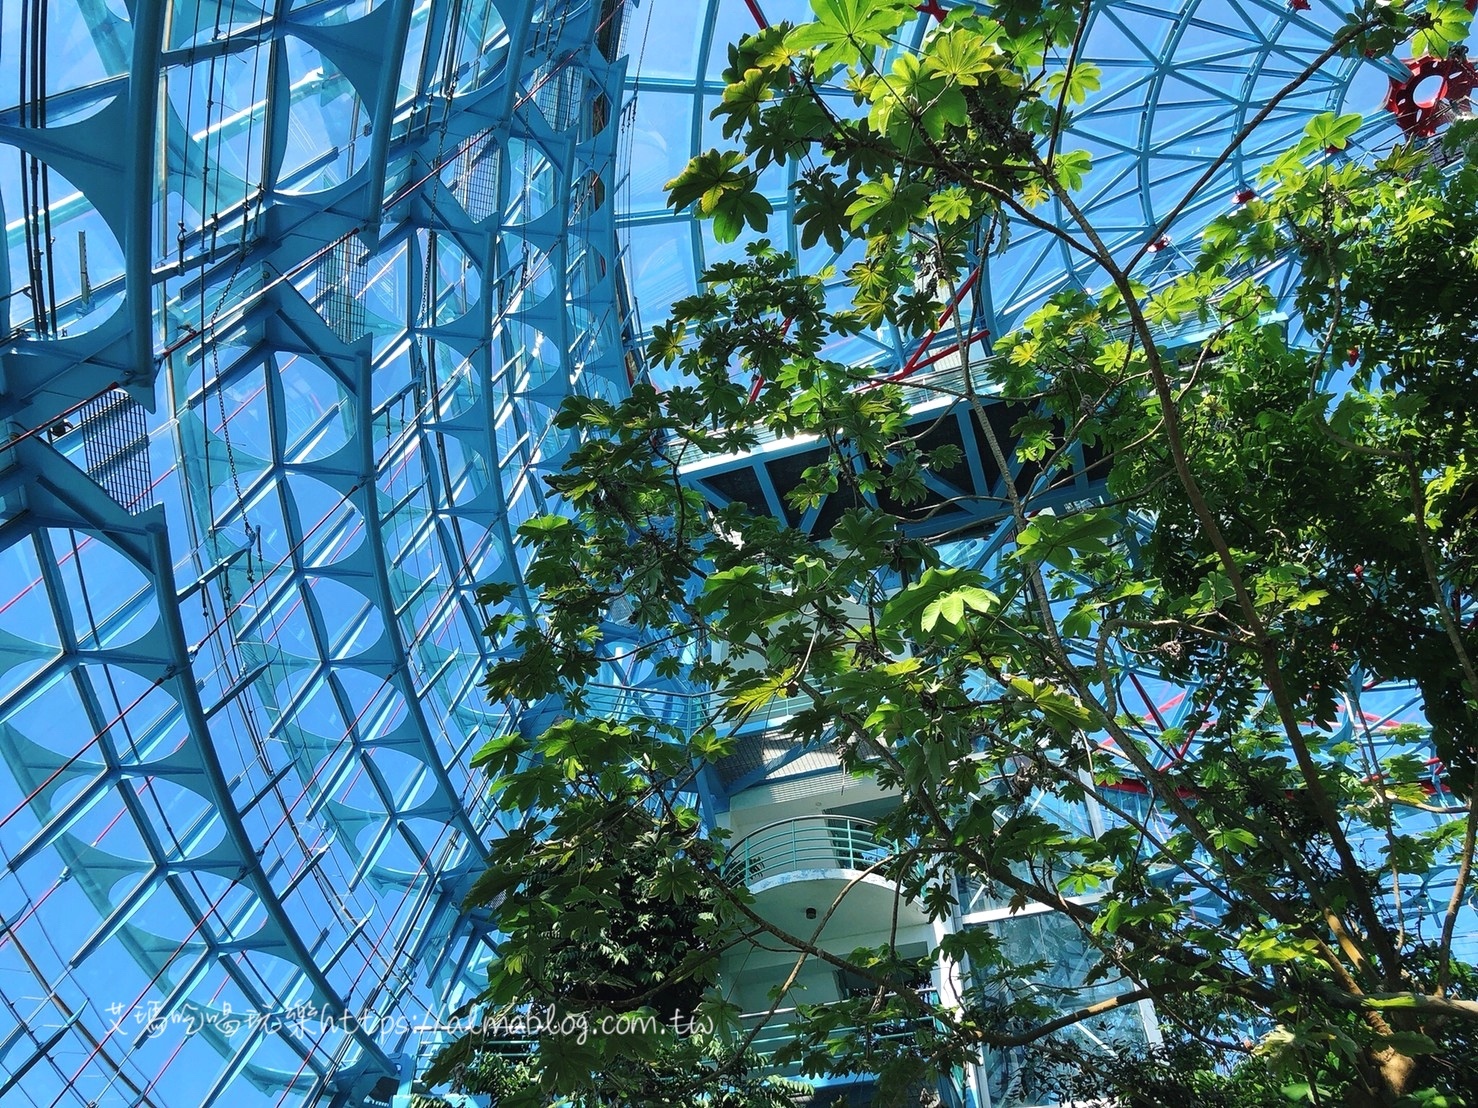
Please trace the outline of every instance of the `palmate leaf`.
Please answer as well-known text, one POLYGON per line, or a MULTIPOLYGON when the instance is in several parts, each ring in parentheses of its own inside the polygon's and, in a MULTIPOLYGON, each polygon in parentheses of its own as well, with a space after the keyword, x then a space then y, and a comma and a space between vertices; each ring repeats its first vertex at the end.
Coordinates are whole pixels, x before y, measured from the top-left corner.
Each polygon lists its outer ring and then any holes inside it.
POLYGON ((769 200, 756 192, 726 193, 713 212, 713 226, 715 239, 721 243, 733 242, 738 238, 746 224, 761 233, 768 229, 768 218, 773 209, 769 200))
POLYGON ((1097 90, 1101 85, 1101 68, 1089 62, 1078 62, 1071 71, 1063 70, 1052 73, 1047 79, 1047 92, 1050 99, 1055 102, 1066 91, 1065 100, 1070 105, 1080 105, 1085 102, 1089 93, 1097 90))
POLYGON ((1017 557, 1023 560, 1044 562, 1064 571, 1072 568, 1077 558, 1085 554, 1105 554, 1108 550, 1110 541, 1121 533, 1123 526, 1109 509, 1090 510, 1059 519, 1051 509, 1044 509, 1021 532, 1017 540, 1017 557))
POLYGON ((890 177, 875 181, 866 182, 857 189, 857 197, 848 207, 845 214, 851 218, 853 230, 867 228, 870 233, 900 233, 922 216, 927 202, 927 188, 921 184, 909 184, 898 190, 890 177))
POLYGON ((972 585, 940 595, 926 605, 921 616, 921 629, 925 632, 932 632, 940 619, 951 625, 958 625, 964 620, 966 608, 985 615, 992 611, 999 605, 999 597, 988 590, 972 585))
POLYGON ((789 64, 794 52, 785 45, 785 40, 793 26, 787 22, 780 22, 763 28, 745 37, 739 43, 730 43, 727 49, 727 65, 720 77, 727 85, 740 80, 747 70, 757 68, 767 70, 777 69, 789 64))
POLYGON ((968 108, 963 94, 953 81, 926 66, 917 55, 903 54, 894 63, 888 80, 875 82, 871 90, 873 105, 868 120, 876 130, 886 132, 900 146, 908 146, 913 121, 917 119, 929 136, 938 141, 948 125, 963 126, 968 122, 968 108))
POLYGON ((1305 137, 1298 149, 1303 151, 1304 156, 1324 150, 1339 150, 1344 148, 1359 129, 1364 117, 1354 113, 1339 115, 1332 111, 1325 111, 1311 118, 1305 128, 1305 137))
POLYGON ((1046 723, 1064 734, 1072 734, 1088 725, 1092 717, 1075 696, 1058 688, 1048 681, 1023 677, 1012 677, 1009 681, 1009 688, 1024 700, 1030 702, 1040 713, 1046 723))
POLYGON ((955 86, 973 86, 979 84, 982 77, 994 71, 1003 62, 1002 55, 993 47, 991 39, 975 31, 956 27, 934 37, 925 45, 924 62, 927 71, 942 77, 955 86))
POLYGON ((735 241, 746 223, 758 231, 766 230, 773 205, 756 190, 756 175, 744 163, 743 155, 736 151, 722 152, 712 149, 691 159, 681 174, 667 183, 668 204, 678 210, 695 205, 699 216, 713 218, 715 237, 722 242, 735 241))
POLYGON ((748 685, 732 693, 725 703, 726 713, 732 718, 741 718, 763 708, 775 700, 792 694, 791 684, 793 677, 792 671, 785 671, 748 685))
POLYGON ((929 214, 941 223, 963 222, 969 219, 972 209, 971 195, 961 186, 952 186, 935 193, 929 202, 929 214))
POLYGON ((1059 180, 1064 187, 1072 191, 1080 190, 1086 175, 1091 168, 1092 158, 1088 152, 1081 150, 1061 152, 1053 163, 1059 180))
POLYGON ((730 84, 725 88, 720 103, 710 112, 710 118, 715 119, 725 116, 721 133, 725 139, 731 138, 758 117, 760 111, 772 95, 768 73, 756 68, 746 71, 740 80, 730 84))
POLYGON ((722 152, 712 149, 704 153, 693 157, 683 171, 664 186, 668 193, 668 205, 679 211, 697 202, 699 215, 712 215, 724 193, 753 188, 753 175, 743 166, 744 156, 735 150, 722 152))
POLYGON ((905 0, 811 0, 817 18, 815 22, 801 25, 786 36, 785 47, 793 53, 820 47, 814 58, 815 71, 824 74, 836 66, 850 62, 859 54, 874 48, 886 48, 888 37, 914 15, 912 5, 905 0))
POLYGON ((1412 56, 1418 58, 1426 56, 1446 58, 1453 47, 1462 43, 1468 34, 1473 15, 1463 3, 1446 2, 1432 5, 1425 14, 1425 25, 1412 37, 1410 45, 1412 56))
POLYGON ((796 202, 794 217, 800 229, 800 241, 803 249, 812 249, 823 237, 832 250, 839 253, 844 249, 848 226, 844 214, 853 194, 850 185, 845 185, 834 174, 824 171, 803 175, 795 184, 796 202))
POLYGON ((687 327, 680 321, 670 327, 663 325, 653 326, 652 337, 647 350, 647 356, 650 362, 659 362, 665 366, 669 366, 681 355, 687 327))
POLYGON ((963 622, 967 609, 984 615, 996 610, 1001 600, 997 595, 984 587, 984 577, 979 571, 961 568, 931 569, 926 570, 918 582, 906 588, 885 604, 880 620, 880 626, 918 626, 924 634, 932 633, 941 619, 952 627, 963 622))
POLYGON ((745 138, 745 147, 757 169, 762 170, 773 163, 784 163, 787 159, 802 157, 813 144, 822 140, 831 133, 831 122, 822 106, 813 98, 801 96, 788 96, 766 105, 757 118, 750 122, 745 138))

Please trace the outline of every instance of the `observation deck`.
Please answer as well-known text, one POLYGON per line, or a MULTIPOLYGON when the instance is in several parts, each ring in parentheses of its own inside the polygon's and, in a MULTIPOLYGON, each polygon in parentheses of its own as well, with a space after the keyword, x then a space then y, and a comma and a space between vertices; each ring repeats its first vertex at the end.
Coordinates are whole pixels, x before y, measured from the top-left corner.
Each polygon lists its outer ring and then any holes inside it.
POLYGON ((763 918, 796 934, 834 937, 871 932, 896 912, 899 927, 927 924, 928 919, 921 905, 904 895, 899 876, 922 880, 922 872, 915 861, 906 873, 901 873, 897 847, 878 838, 873 822, 850 816, 826 814, 781 820, 758 828, 728 848, 722 876, 731 884, 747 886, 754 899, 755 909, 763 918))

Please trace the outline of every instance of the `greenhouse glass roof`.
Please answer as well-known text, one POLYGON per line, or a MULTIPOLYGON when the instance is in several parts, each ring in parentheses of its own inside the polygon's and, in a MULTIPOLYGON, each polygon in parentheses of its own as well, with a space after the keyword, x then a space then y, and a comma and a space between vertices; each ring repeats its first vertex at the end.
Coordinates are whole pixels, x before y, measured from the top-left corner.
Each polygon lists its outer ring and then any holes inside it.
MULTIPOLYGON (((1102 71, 1102 86, 1077 113, 1062 146, 1090 152, 1094 167, 1075 199, 1122 261, 1151 246, 1140 273, 1173 271, 1193 257, 1201 226, 1256 183, 1258 170, 1300 135, 1311 116, 1327 111, 1363 113, 1367 120, 1344 156, 1359 157, 1403 138, 1403 128, 1385 105, 1393 83, 1416 84, 1402 58, 1332 58, 1274 107, 1269 102, 1330 50, 1330 43, 1350 9, 1345 4, 1278 0, 1173 0, 1165 4, 1094 3, 1081 49, 1102 71), (1257 121, 1251 140, 1229 151, 1234 137, 1257 121), (1209 182, 1183 210, 1180 201, 1207 174, 1209 182), (1174 214, 1168 236, 1158 229, 1174 214)), ((696 151, 729 147, 710 114, 722 95, 728 43, 764 25, 809 18, 807 0, 706 0, 701 4, 652 4, 631 13, 629 39, 634 118, 624 163, 630 176, 619 207, 633 294, 645 326, 662 321, 667 303, 691 291, 704 266, 742 254, 754 231, 732 244, 717 244, 702 224, 666 208, 663 187, 696 151)), ((1045 232, 1021 225, 980 277, 976 328, 1000 335, 1015 325, 1050 293, 1069 284, 1102 285, 1087 263, 1045 232)), ((768 233, 814 273, 829 264, 843 272, 855 256, 837 257, 822 244, 803 251, 788 218, 790 184, 806 165, 794 163, 766 171, 767 195, 776 210, 768 233)), ((837 347, 837 356, 887 367, 906 364, 917 351, 886 330, 837 347)), ((904 37, 904 46, 917 45, 935 20, 928 4, 904 37)), ((850 109, 851 96, 836 90, 832 101, 843 114, 850 109)))
MULTIPOLYGON (((730 39, 805 11, 795 0, 16 0, 0 7, 0 412, 8 439, 0 444, 0 1103, 26 1105, 380 1104, 407 1087, 427 1020, 478 987, 488 923, 457 908, 496 825, 468 753, 515 721, 478 688, 487 659, 477 583, 506 582, 527 610, 514 529, 547 506, 542 480, 571 446, 550 415, 571 390, 619 395, 639 369, 640 338, 711 262, 737 252, 665 206, 662 188, 695 151, 722 144, 710 119, 730 39)), ((1378 150, 1402 133, 1382 104, 1402 59, 1332 60, 1273 112, 1253 143, 1216 163, 1232 136, 1328 44, 1343 9, 1325 1, 1176 0, 1163 4, 1095 3, 1086 44, 1105 81, 1073 132, 1098 161, 1081 198, 1118 250, 1157 244, 1148 271, 1183 265, 1182 247, 1315 112, 1370 110, 1356 145, 1378 150), (1206 172, 1216 182, 1158 238, 1181 193, 1206 172)), ((1007 328, 1054 288, 1095 277, 1038 233, 1022 230, 982 277, 970 334, 1007 328)), ((835 354, 891 373, 921 353, 885 330, 839 343, 835 354)), ((791 165, 766 180, 782 214, 791 165)), ((847 261, 791 245, 807 268, 847 261)), ((613 667, 613 690, 644 677, 613 667)))
POLYGON ((0 194, 8 245, 0 276, 7 442, 0 451, 0 1102, 7 1104, 297 1104, 395 1093, 428 1013, 445 1011, 477 966, 483 925, 457 908, 493 827, 467 752, 510 723, 477 688, 484 664, 475 583, 520 578, 511 531, 544 505, 539 469, 557 464, 565 444, 549 417, 567 391, 626 387, 613 226, 620 5, 570 0, 147 4, 26 0, 0 13, 0 194))

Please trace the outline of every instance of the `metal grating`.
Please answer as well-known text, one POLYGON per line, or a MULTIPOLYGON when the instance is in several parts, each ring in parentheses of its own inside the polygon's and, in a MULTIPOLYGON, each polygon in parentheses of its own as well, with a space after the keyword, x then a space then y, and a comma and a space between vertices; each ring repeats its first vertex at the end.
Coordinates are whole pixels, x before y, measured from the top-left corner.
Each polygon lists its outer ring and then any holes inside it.
POLYGON ((318 276, 318 293, 315 306, 321 316, 342 342, 351 343, 365 332, 365 317, 363 299, 366 283, 366 257, 360 257, 355 237, 351 235, 332 246, 321 260, 318 276))
POLYGON ((86 472, 118 503, 135 515, 153 505, 152 479, 146 418, 142 407, 121 389, 112 389, 85 404, 78 412, 78 426, 82 436, 86 472))
POLYGON ((469 143, 457 159, 456 173, 450 189, 453 196, 474 222, 483 222, 499 210, 499 180, 501 149, 489 129, 469 143))
POLYGON ((539 66, 534 72, 530 87, 533 102, 553 130, 559 133, 568 130, 578 121, 581 112, 585 107, 583 96, 586 87, 583 75, 565 60, 539 66))

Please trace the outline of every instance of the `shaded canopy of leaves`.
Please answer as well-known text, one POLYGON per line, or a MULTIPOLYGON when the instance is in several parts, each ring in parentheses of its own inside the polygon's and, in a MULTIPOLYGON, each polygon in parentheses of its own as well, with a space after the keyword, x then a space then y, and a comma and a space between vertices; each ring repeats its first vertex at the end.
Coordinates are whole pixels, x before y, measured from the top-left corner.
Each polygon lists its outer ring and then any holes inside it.
MULTIPOLYGON (((1078 29, 1078 5, 1006 3, 985 14, 960 7, 913 52, 886 52, 911 4, 816 0, 815 22, 766 30, 733 48, 717 117, 745 149, 702 153, 668 188, 729 240, 769 219, 759 169, 806 155, 795 214, 802 242, 862 243, 845 304, 764 239, 722 264, 654 330, 648 356, 674 379, 618 400, 577 397, 558 416, 583 439, 551 486, 564 510, 521 525, 538 615, 494 614, 488 632, 509 647, 485 684, 547 724, 493 740, 479 753, 510 831, 475 893, 506 933, 483 1003, 510 1007, 550 994, 598 1009, 661 1001, 710 1015, 735 1052, 713 1068, 697 1044, 639 1037, 589 1047, 551 1040, 534 1057, 537 1090, 607 1099, 725 1095, 749 1066, 732 1007, 710 986, 722 950, 767 942, 860 976, 874 994, 798 1009, 782 1059, 819 1074, 880 1073, 896 1094, 994 1050, 1074 1062, 1057 1033, 1152 1000, 1173 1034, 1167 1054, 1109 1064, 1077 1053, 1080 1084, 1241 1105, 1266 1095, 1346 1105, 1457 1104, 1475 1015, 1452 943, 1463 907, 1415 903, 1410 890, 1471 861, 1475 710, 1472 293, 1478 290, 1478 169, 1444 169, 1404 146, 1376 166, 1325 157, 1351 139, 1359 119, 1324 112, 1261 179, 1261 194, 1209 226, 1195 268, 1150 279, 1110 257, 1072 199, 1093 171, 1089 155, 1066 147, 1065 113, 1095 90, 1098 72, 1060 59, 1078 29), (938 921, 952 917, 962 882, 1002 907, 1052 911, 1092 956, 1083 981, 1039 988, 1051 966, 1013 962, 996 929, 966 929, 909 965, 890 943, 842 955, 767 922, 723 868, 724 836, 698 816, 697 781, 735 751, 734 731, 783 703, 788 742, 827 751, 899 798, 876 832, 895 849, 879 870, 938 921), (1103 290, 1059 292, 978 360, 967 342, 951 374, 894 382, 828 356, 832 340, 886 324, 917 337, 941 325, 939 289, 950 293, 1014 221, 1036 221, 1101 266, 1103 290), (999 487, 972 491, 996 508, 996 543, 947 547, 918 507, 963 464, 961 447, 932 442, 914 419, 920 393, 966 420, 999 487), (684 476, 690 465, 784 439, 813 449, 776 513, 707 502, 684 476), (1367 678, 1415 680, 1429 721, 1372 737, 1360 708, 1367 678), (610 720, 594 709, 589 682, 618 661, 679 707, 610 720), (924 1000, 901 982, 970 965, 958 1005, 924 1000), (1190 710, 1177 727, 1161 718, 1141 679, 1184 687, 1190 710), (1274 262, 1293 267, 1294 323, 1257 278, 1274 262), (840 119, 816 92, 823 77, 852 90, 857 114, 840 119), (823 534, 793 525, 825 504, 839 507, 823 534), (1050 197, 1067 216, 1060 227, 1033 213, 1050 197), (1096 488, 1085 497, 1076 471, 1091 459, 1096 488), (638 957, 659 939, 672 955, 638 957)), ((1338 44, 1356 54, 1457 24, 1450 6, 1414 13, 1371 1, 1353 12, 1338 44)))

